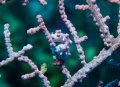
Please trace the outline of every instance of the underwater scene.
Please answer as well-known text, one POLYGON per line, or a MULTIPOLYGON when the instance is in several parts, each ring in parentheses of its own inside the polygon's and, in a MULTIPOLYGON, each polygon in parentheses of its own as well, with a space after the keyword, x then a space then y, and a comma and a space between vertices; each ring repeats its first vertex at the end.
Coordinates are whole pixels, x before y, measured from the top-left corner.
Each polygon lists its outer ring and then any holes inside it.
POLYGON ((120 87, 120 0, 0 0, 0 87, 120 87))

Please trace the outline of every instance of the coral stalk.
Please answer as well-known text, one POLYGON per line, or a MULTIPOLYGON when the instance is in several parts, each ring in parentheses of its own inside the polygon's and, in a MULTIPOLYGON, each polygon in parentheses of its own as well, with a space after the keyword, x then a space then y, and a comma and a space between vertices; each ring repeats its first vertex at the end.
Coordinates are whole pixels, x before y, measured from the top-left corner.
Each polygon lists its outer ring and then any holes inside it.
POLYGON ((90 62, 84 66, 84 67, 79 70, 69 79, 66 80, 68 81, 66 81, 64 86, 62 87, 71 87, 75 84, 74 83, 80 80, 82 81, 86 76, 87 74, 93 70, 99 65, 108 57, 117 49, 120 47, 120 35, 118 35, 117 38, 116 38, 113 40, 117 42, 113 44, 108 50, 102 49, 102 51, 100 51, 99 55, 94 57, 94 59, 90 62))
POLYGON ((5 24, 4 26, 4 30, 5 42, 7 47, 8 55, 9 53, 9 58, 5 59, 7 60, 2 60, 0 63, 0 67, 1 67, 8 64, 17 58, 25 54, 25 52, 31 49, 32 49, 32 45, 29 44, 23 47, 23 49, 17 52, 13 52, 13 50, 10 38, 10 34, 9 29, 10 25, 9 24, 5 24))
POLYGON ((41 71, 40 72, 36 65, 31 61, 33 60, 31 60, 26 56, 22 56, 17 59, 20 61, 22 61, 27 63, 34 71, 32 73, 23 75, 22 76, 23 79, 28 79, 34 77, 35 75, 39 76, 39 77, 43 82, 45 86, 46 87, 50 87, 50 83, 47 78, 47 77, 43 75, 41 71))
POLYGON ((65 12, 64 1, 65 0, 59 0, 59 12, 61 16, 62 19, 71 33, 73 36, 74 40, 76 44, 77 50, 79 54, 79 57, 81 61, 81 64, 85 65, 86 64, 84 52, 82 46, 80 44, 82 41, 85 41, 87 38, 87 36, 82 37, 82 40, 81 42, 81 39, 81 38, 78 37, 77 32, 75 28, 71 22, 70 23, 70 19, 69 21, 65 12))
POLYGON ((119 15, 118 16, 119 20, 117 28, 117 33, 120 34, 120 4, 119 6, 119 15))
MULTIPOLYGON (((44 0, 38 0, 41 5, 47 5, 47 2, 44 0)), ((25 6, 31 1, 29 0, 23 0, 25 1, 21 4, 24 6, 25 6)))

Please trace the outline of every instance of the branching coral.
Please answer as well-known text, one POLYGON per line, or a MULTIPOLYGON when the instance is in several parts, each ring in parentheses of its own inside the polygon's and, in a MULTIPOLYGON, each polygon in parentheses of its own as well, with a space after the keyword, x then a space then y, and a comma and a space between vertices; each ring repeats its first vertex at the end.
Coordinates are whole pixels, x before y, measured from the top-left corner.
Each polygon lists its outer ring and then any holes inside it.
MULTIPOLYGON (((47 2, 44 0, 38 0, 40 4, 45 5, 47 5, 47 2)), ((25 6, 31 1, 29 0, 24 0, 23 4, 21 5, 25 6)))
POLYGON ((27 46, 24 46, 22 50, 17 52, 13 52, 13 50, 10 38, 10 34, 9 29, 10 25, 9 24, 5 24, 4 27, 5 42, 6 42, 7 49, 9 56, 10 57, 5 60, 2 60, 0 63, 0 67, 1 67, 10 63, 16 59, 19 61, 22 61, 27 63, 34 71, 32 73, 28 74, 22 75, 22 79, 28 79, 35 76, 36 75, 37 75, 41 78, 44 83, 44 84, 46 87, 50 87, 50 82, 46 79, 48 78, 44 76, 41 71, 40 72, 36 65, 32 62, 33 61, 26 56, 23 56, 27 50, 28 50, 32 49, 32 45, 28 44, 27 46))
MULTIPOLYGON (((58 66, 61 70, 63 74, 67 77, 67 79, 64 85, 60 87, 72 87, 76 84, 74 83, 80 81, 82 82, 85 77, 87 77, 87 74, 91 72, 99 65, 110 56, 111 56, 113 52, 117 50, 120 46, 120 10, 119 13, 119 20, 117 28, 118 36, 116 37, 113 36, 110 32, 109 26, 107 26, 106 21, 111 18, 109 16, 103 17, 103 16, 100 11, 100 9, 96 3, 96 0, 86 0, 87 5, 77 5, 76 4, 75 9, 80 10, 88 10, 91 12, 93 19, 93 20, 99 28, 100 34, 105 46, 109 49, 103 48, 97 56, 94 56, 92 61, 88 62, 86 62, 86 59, 84 51, 82 46, 81 45, 82 42, 87 40, 88 38, 87 36, 79 37, 76 29, 70 20, 69 20, 65 11, 64 0, 59 0, 59 12, 62 20, 65 24, 73 37, 73 39, 75 43, 82 66, 83 65, 81 69, 80 69, 72 76, 69 71, 65 66, 65 63, 68 57, 71 55, 70 50, 70 46, 72 43, 68 33, 62 33, 62 30, 59 29, 54 32, 56 33, 50 33, 45 24, 43 19, 41 15, 37 15, 36 17, 39 24, 37 27, 31 28, 28 31, 27 29, 27 33, 32 35, 40 31, 43 31, 50 45, 50 49, 51 49, 53 56, 54 62, 53 64, 58 66)), ((50 87, 50 83, 47 78, 44 74, 46 71, 46 70, 45 66, 40 69, 42 70, 39 70, 37 66, 32 62, 33 61, 26 56, 24 56, 24 55, 26 51, 32 49, 32 45, 28 44, 27 46, 24 46, 22 50, 17 52, 14 52, 12 46, 10 38, 9 25, 10 24, 5 24, 4 27, 5 42, 6 42, 7 49, 9 56, 7 59, 0 62, 0 67, 1 67, 8 64, 14 60, 17 59, 18 61, 22 61, 25 62, 32 68, 33 72, 28 74, 22 75, 23 80, 24 79, 27 79, 37 76, 41 79, 46 87, 50 87)), ((120 4, 120 1, 118 0, 107 0, 111 3, 120 4)), ((104 87, 109 87, 109 85, 116 85, 117 82, 118 85, 118 80, 116 81, 116 80, 104 87)), ((48 3, 44 0, 39 0, 39 1, 42 5, 46 5, 48 3)), ((28 4, 29 2, 29 0, 25 0, 23 4, 24 6, 28 4)), ((5 3, 5 1, 4 0, 0 0, 0 3, 5 3)), ((112 62, 113 66, 114 65, 113 62, 112 62)))
MULTIPOLYGON (((38 0, 40 4, 45 5, 47 5, 47 2, 44 0, 38 0)), ((23 0, 25 1, 21 4, 24 6, 25 6, 31 1, 29 0, 23 0)), ((4 4, 8 1, 6 0, 0 0, 1 5, 2 4, 4 4)))
POLYGON ((120 4, 120 1, 118 0, 107 0, 112 3, 120 4))

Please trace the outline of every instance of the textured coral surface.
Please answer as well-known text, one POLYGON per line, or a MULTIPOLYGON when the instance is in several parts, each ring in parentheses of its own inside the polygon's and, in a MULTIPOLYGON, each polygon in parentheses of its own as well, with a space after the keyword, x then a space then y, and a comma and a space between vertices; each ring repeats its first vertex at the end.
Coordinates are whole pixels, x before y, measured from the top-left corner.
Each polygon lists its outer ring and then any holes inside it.
POLYGON ((119 10, 120 0, 0 0, 0 87, 61 87, 120 87, 120 75, 119 77, 120 69, 120 37, 120 8, 119 10))

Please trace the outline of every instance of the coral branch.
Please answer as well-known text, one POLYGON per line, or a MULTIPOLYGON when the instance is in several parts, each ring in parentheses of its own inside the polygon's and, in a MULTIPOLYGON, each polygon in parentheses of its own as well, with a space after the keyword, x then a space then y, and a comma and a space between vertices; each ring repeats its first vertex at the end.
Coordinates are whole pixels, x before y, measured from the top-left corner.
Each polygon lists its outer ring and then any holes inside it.
POLYGON ((37 0, 43 5, 47 5, 47 2, 44 0, 37 0))
POLYGON ((100 27, 101 36, 103 40, 105 45, 109 47, 112 45, 112 42, 111 42, 113 38, 113 35, 110 34, 109 29, 109 27, 104 23, 109 19, 111 18, 109 16, 103 17, 101 13, 100 14, 100 10, 95 2, 97 1, 95 0, 87 0, 88 5, 77 5, 74 7, 78 10, 85 10, 89 9, 91 11, 93 18, 96 23, 96 25, 100 27))
POLYGON ((81 81, 85 78, 87 74, 97 67, 99 65, 109 56, 118 48, 119 48, 120 44, 120 34, 118 37, 113 40, 117 42, 115 43, 107 50, 103 49, 102 52, 101 50, 98 56, 95 56, 93 60, 87 64, 73 75, 71 78, 66 81, 64 86, 62 87, 72 87, 76 81, 77 83, 78 80, 82 80, 81 81))
POLYGON ((22 50, 17 52, 12 53, 12 55, 10 55, 10 57, 5 60, 2 60, 0 63, 0 67, 1 67, 10 63, 17 58, 21 56, 28 50, 32 49, 32 45, 28 44, 27 46, 24 46, 22 50))
POLYGON ((55 44, 51 36, 51 35, 48 30, 46 26, 45 25, 45 24, 41 15, 37 15, 38 22, 40 23, 38 27, 34 28, 30 28, 27 32, 29 34, 34 34, 40 31, 41 30, 43 30, 44 34, 45 32, 46 37, 48 40, 50 44, 50 46, 55 46, 55 44))
POLYGON ((36 73, 34 72, 27 74, 21 76, 21 78, 25 80, 28 79, 32 78, 36 76, 36 73))
POLYGON ((100 9, 98 7, 96 3, 91 0, 87 0, 87 2, 89 6, 89 8, 91 12, 94 19, 94 22, 95 20, 97 24, 100 28, 101 36, 103 39, 105 45, 107 46, 111 46, 112 44, 112 42, 111 42, 113 38, 113 34, 112 36, 109 31, 109 27, 105 24, 105 19, 104 21, 105 17, 104 19, 101 13, 100 14, 100 9))
POLYGON ((45 86, 46 87, 50 87, 50 83, 47 79, 47 77, 43 75, 41 71, 40 72, 36 65, 31 61, 33 60, 31 60, 26 56, 22 56, 17 59, 20 61, 22 61, 27 63, 34 71, 32 73, 23 75, 22 76, 23 79, 28 79, 35 76, 35 75, 39 76, 39 77, 43 82, 45 86))
MULTIPOLYGON (((84 66, 86 64, 84 52, 82 47, 81 46, 79 40, 81 39, 77 36, 77 32, 75 28, 71 22, 69 22, 71 21, 67 19, 67 16, 65 12, 64 1, 65 0, 59 0, 59 12, 61 16, 62 19, 71 33, 73 36, 74 40, 76 44, 77 50, 79 54, 79 58, 81 59, 81 62, 84 66)), ((85 38, 83 41, 84 41, 87 39, 85 38)))
POLYGON ((77 10, 88 10, 89 8, 89 6, 87 5, 76 5, 75 8, 77 10))
POLYGON ((4 27, 4 32, 5 40, 7 48, 7 50, 9 54, 9 58, 5 59, 7 60, 2 60, 0 63, 0 67, 1 67, 8 64, 14 60, 15 59, 21 56, 28 50, 32 49, 32 45, 29 44, 23 47, 23 49, 17 52, 13 52, 13 50, 10 38, 9 26, 11 26, 9 24, 5 24, 4 27))
MULTIPOLYGON (((47 38, 49 43, 50 43, 51 50, 56 48, 56 45, 52 37, 52 36, 45 25, 45 24, 41 15, 37 15, 36 17, 38 22, 40 23, 39 26, 38 26, 34 28, 29 28, 31 29, 27 30, 27 33, 32 35, 33 34, 34 34, 40 31, 40 30, 44 30, 43 31, 45 34, 46 38, 47 38)), ((56 60, 57 59, 56 55, 53 55, 53 59, 56 60)))
POLYGON ((64 66, 66 65, 62 65, 61 70, 62 68, 62 73, 66 75, 67 79, 70 79, 71 77, 70 73, 66 67, 64 66))
POLYGON ((119 8, 119 15, 118 16, 119 20, 118 24, 117 29, 118 34, 120 34, 120 5, 119 8))
MULTIPOLYGON (((44 0, 38 0, 40 4, 45 5, 47 5, 47 2, 44 0)), ((25 1, 21 4, 24 6, 25 6, 31 1, 29 0, 23 0, 25 1)))
POLYGON ((13 50, 10 38, 10 33, 9 29, 10 25, 9 24, 5 24, 4 27, 4 31, 5 41, 7 48, 8 54, 9 52, 9 57, 12 56, 13 52, 14 54, 13 50))
POLYGON ((111 3, 119 4, 120 6, 120 0, 106 0, 109 1, 111 3))

